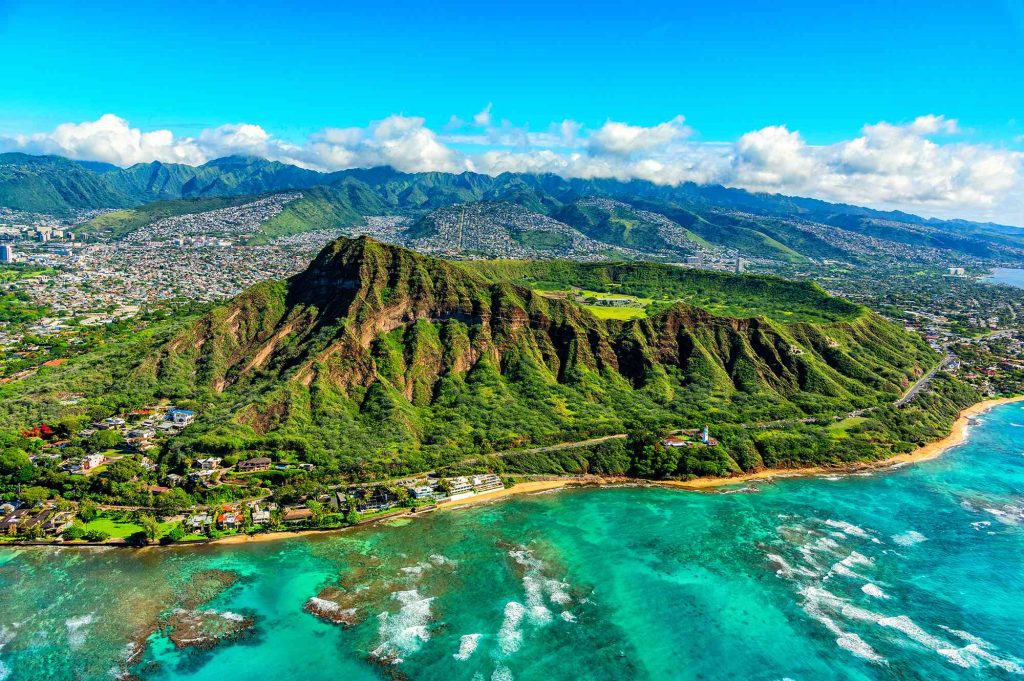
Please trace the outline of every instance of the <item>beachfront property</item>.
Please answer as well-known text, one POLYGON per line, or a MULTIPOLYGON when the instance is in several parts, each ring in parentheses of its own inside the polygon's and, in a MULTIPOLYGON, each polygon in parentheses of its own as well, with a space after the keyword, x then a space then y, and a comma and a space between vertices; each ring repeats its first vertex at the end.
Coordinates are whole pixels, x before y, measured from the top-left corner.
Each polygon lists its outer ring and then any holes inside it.
POLYGON ((438 498, 439 491, 437 487, 428 485, 421 485, 409 488, 410 495, 417 500, 430 500, 438 498))
POLYGON ((33 508, 19 508, 12 504, 5 504, 0 511, 0 535, 34 535, 43 536, 60 534, 70 527, 74 518, 74 513, 69 510, 60 510, 51 505, 33 508))
POLYGON ((447 479, 447 485, 443 485, 440 479, 422 478, 404 481, 400 484, 408 489, 410 496, 418 501, 423 500, 451 501, 458 500, 480 493, 501 489, 505 487, 499 476, 493 473, 488 473, 469 476, 463 476, 447 479), (444 487, 450 488, 445 491, 444 487))
POLYGON ((471 479, 471 483, 475 491, 479 493, 499 489, 503 489, 504 485, 497 474, 490 473, 488 474, 473 476, 471 479))
POLYGON ((238 506, 230 505, 227 504, 222 506, 220 511, 217 516, 216 522, 219 529, 226 530, 235 530, 241 527, 244 522, 244 515, 238 506))
POLYGON ((214 521, 213 517, 208 513, 204 512, 200 512, 187 517, 185 521, 185 527, 191 532, 197 534, 206 534, 212 526, 214 521))
POLYGON ((249 505, 252 523, 255 525, 264 525, 269 524, 271 517, 271 513, 269 508, 264 508, 260 506, 259 502, 251 502, 249 505))
POLYGON ((295 524, 305 522, 311 519, 313 515, 312 511, 306 508, 297 507, 286 509, 282 517, 282 521, 287 524, 295 524))

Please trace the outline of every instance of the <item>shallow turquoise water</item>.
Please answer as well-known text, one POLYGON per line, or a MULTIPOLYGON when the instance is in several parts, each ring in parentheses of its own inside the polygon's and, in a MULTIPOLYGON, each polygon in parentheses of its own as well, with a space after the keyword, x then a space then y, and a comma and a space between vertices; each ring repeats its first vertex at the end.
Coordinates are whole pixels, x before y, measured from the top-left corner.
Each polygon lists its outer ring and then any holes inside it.
POLYGON ((228 679, 544 679, 915 679, 1020 678, 1024 667, 1024 406, 1009 404, 985 415, 967 443, 932 462, 860 476, 793 479, 720 494, 625 488, 558 492, 429 516, 403 526, 388 526, 311 539, 293 539, 250 546, 146 551, 3 550, 0 558, 0 679, 110 679, 129 670, 141 679, 223 680, 228 679), (217 616, 254 616, 250 635, 207 650, 177 650, 162 632, 149 634, 141 660, 125 662, 130 641, 151 631, 156 616, 182 604, 182 595, 202 569, 237 575, 237 581, 211 600, 188 605, 217 616), (319 594, 335 600, 358 623, 346 628, 304 612, 304 605, 319 594))

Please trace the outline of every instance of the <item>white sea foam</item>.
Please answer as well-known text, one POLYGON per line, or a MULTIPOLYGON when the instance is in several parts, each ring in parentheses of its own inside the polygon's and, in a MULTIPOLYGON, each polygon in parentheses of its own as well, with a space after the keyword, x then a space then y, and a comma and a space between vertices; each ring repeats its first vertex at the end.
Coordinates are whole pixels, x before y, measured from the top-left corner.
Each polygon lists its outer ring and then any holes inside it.
POLYGON ((928 633, 906 616, 901 614, 900 616, 880 618, 877 624, 881 626, 898 630, 910 639, 932 650, 941 655, 953 664, 965 668, 970 668, 973 664, 961 653, 963 652, 946 641, 928 633))
POLYGON ((70 618, 65 621, 68 633, 68 639, 69 647, 73 649, 79 648, 84 644, 86 636, 86 627, 93 622, 93 614, 88 614, 82 616, 70 618))
POLYGON ((339 610, 341 606, 336 602, 316 597, 310 597, 307 602, 307 606, 321 612, 335 612, 339 610))
POLYGON ((886 660, 879 654, 857 634, 844 630, 835 620, 823 611, 823 605, 832 609, 840 607, 843 601, 823 589, 809 588, 801 592, 805 597, 802 607, 808 615, 823 625, 836 636, 836 644, 854 655, 878 664, 885 664, 886 660))
POLYGON ((380 643, 371 653, 375 657, 392 659, 396 664, 402 661, 401 656, 414 652, 419 649, 423 642, 429 640, 430 636, 427 626, 431 617, 431 604, 434 598, 425 598, 414 589, 396 592, 391 596, 401 604, 396 613, 384 612, 378 614, 380 643))
POLYGON ((552 613, 546 605, 546 601, 556 605, 565 605, 572 601, 568 591, 569 585, 559 580, 548 578, 543 575, 544 563, 533 555, 528 549, 520 548, 508 551, 513 560, 524 568, 522 580, 525 596, 525 606, 528 617, 531 623, 541 625, 550 622, 552 618, 552 613))
POLYGON ((906 547, 914 545, 922 542, 927 541, 927 537, 921 533, 913 530, 911 530, 900 534, 892 535, 891 539, 898 545, 906 547))
POLYGON ((861 588, 862 592, 872 597, 885 600, 890 598, 881 588, 871 582, 864 584, 861 588))
POLYGON ((942 629, 968 643, 968 645, 961 649, 964 653, 987 662, 992 665, 1014 674, 1024 674, 1024 667, 1018 659, 1012 657, 1006 658, 999 657, 992 652, 995 648, 992 644, 968 632, 940 625, 942 629))
POLYGON ((460 644, 458 652, 453 654, 453 658, 457 660, 464 661, 470 658, 477 648, 481 634, 467 634, 460 637, 460 644))
POLYGON ((3 681, 10 677, 11 670, 1 659, 0 661, 0 681, 3 681))
POLYGON ((857 579, 864 579, 864 577, 853 570, 854 566, 870 567, 872 564, 872 560, 855 551, 850 553, 847 557, 833 564, 830 569, 829 574, 836 574, 850 578, 857 579))
POLYGON ((498 634, 498 641, 499 647, 504 655, 510 655, 518 651, 521 646, 523 637, 521 626, 526 611, 523 605, 514 601, 506 604, 504 611, 504 619, 498 634))
POLYGON ((876 543, 880 543, 880 540, 870 535, 868 531, 862 528, 847 522, 830 519, 826 519, 825 525, 839 530, 847 535, 870 540, 876 543))
POLYGON ((780 555, 772 553, 768 553, 766 557, 770 560, 778 565, 776 572, 778 576, 789 579, 798 574, 810 577, 817 577, 819 574, 802 566, 794 567, 780 555))
POLYGON ((565 622, 573 623, 577 621, 576 616, 572 613, 568 611, 564 611, 561 613, 561 617, 565 622))
POLYGON ((869 661, 880 664, 885 664, 886 660, 879 654, 857 634, 847 632, 837 637, 836 642, 838 646, 850 652, 856 656, 869 661))
POLYGON ((545 582, 545 589, 548 593, 549 600, 553 603, 563 605, 570 603, 572 599, 567 591, 568 585, 564 582, 554 579, 550 579, 545 582))
POLYGON ((513 681, 513 676, 510 670, 505 665, 498 664, 491 675, 491 681, 513 681))

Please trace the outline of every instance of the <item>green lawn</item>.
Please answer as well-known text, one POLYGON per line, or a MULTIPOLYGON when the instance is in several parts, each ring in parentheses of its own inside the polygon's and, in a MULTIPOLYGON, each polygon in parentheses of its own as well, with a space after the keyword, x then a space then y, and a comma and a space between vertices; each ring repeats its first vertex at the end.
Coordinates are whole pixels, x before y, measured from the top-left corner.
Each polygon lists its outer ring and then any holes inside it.
MULTIPOLYGON (((86 530, 98 530, 103 532, 109 534, 111 538, 127 538, 138 532, 143 530, 142 526, 134 522, 117 520, 110 516, 106 515, 101 515, 94 520, 85 524, 86 530)), ((177 524, 172 522, 160 523, 161 533, 162 536, 171 530, 177 524)))
POLYGON ((847 418, 829 425, 827 428, 834 436, 840 437, 844 437, 848 436, 848 431, 852 428, 862 423, 868 419, 862 416, 847 418))
POLYGON ((582 307, 601 319, 628 320, 647 316, 644 308, 596 306, 583 305, 582 307))

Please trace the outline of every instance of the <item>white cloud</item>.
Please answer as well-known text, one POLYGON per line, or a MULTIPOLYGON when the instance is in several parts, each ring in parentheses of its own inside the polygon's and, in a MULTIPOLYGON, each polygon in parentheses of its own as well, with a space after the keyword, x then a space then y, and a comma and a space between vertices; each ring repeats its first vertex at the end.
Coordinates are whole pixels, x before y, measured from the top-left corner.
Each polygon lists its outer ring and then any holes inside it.
POLYGON ((493 103, 488 103, 484 109, 474 115, 473 120, 477 126, 486 127, 491 125, 492 118, 491 113, 493 103))
POLYGON ((594 130, 568 119, 535 131, 506 121, 494 123, 490 104, 473 118, 472 128, 454 115, 441 134, 428 127, 424 118, 394 115, 361 127, 325 128, 296 143, 282 139, 253 123, 234 123, 204 130, 194 137, 178 137, 170 130, 143 131, 110 113, 94 121, 62 124, 50 131, 0 137, 0 149, 55 154, 86 160, 101 160, 124 166, 153 160, 197 164, 229 154, 253 155, 320 170, 389 165, 404 171, 550 172, 567 177, 637 179, 673 185, 683 182, 717 183, 759 191, 814 197, 887 209, 899 209, 946 217, 969 217, 1024 225, 1024 152, 967 142, 956 120, 929 114, 902 124, 882 122, 864 126, 857 136, 829 145, 810 145, 799 132, 780 124, 748 132, 733 142, 694 142, 682 116, 648 127, 609 121, 594 130))
POLYGON ((23 150, 30 153, 57 154, 80 160, 98 160, 124 166, 156 160, 171 162, 199 163, 205 160, 202 150, 190 139, 176 140, 171 130, 157 130, 146 132, 130 127, 126 120, 111 114, 105 114, 95 121, 61 124, 49 133, 35 133, 0 139, 0 148, 23 150))
POLYGON ((598 154, 626 155, 653 150, 685 137, 689 135, 689 129, 684 126, 684 116, 677 116, 671 120, 652 127, 633 126, 625 123, 608 121, 589 138, 591 151, 598 154))

